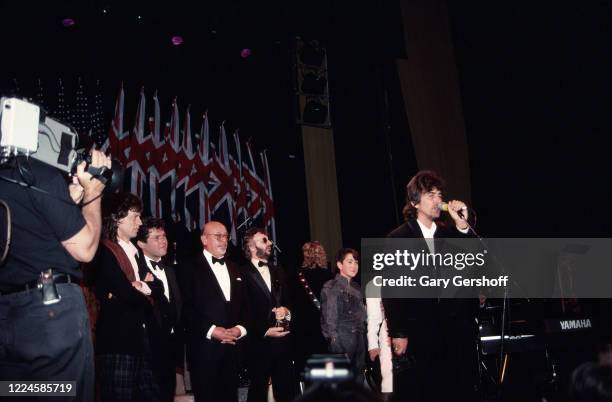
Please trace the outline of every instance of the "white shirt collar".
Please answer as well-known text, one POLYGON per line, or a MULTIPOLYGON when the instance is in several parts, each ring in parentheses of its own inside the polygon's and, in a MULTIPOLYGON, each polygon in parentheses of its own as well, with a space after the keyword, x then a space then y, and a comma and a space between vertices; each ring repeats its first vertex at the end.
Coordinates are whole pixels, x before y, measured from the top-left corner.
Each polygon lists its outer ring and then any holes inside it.
POLYGON ((138 249, 132 242, 128 241, 127 242, 117 237, 118 243, 126 252, 127 253, 128 249, 131 253, 131 255, 135 255, 139 253, 138 249))
MULTIPOLYGON (((143 256, 144 256, 146 261, 150 263, 158 263, 158 265, 161 261, 161 258, 160 258, 157 260, 155 260, 151 258, 144 254, 144 252, 143 251, 143 256)), ((152 267, 152 264, 151 265, 152 267)))
POLYGON ((432 224, 430 228, 428 228, 417 219, 417 222, 423 234, 424 238, 433 238, 435 232, 437 228, 436 222, 432 222, 432 224))
MULTIPOLYGON (((208 250, 204 249, 203 252, 204 256, 208 263, 211 267, 216 266, 220 266, 222 265, 218 263, 214 264, 212 263, 212 259, 214 256, 208 250)), ((223 258, 225 257, 220 257, 223 258)), ((217 258, 216 256, 215 258, 217 258)))
POLYGON ((254 266, 260 270, 264 269, 262 268, 267 268, 269 265, 269 263, 264 261, 253 258, 252 260, 251 258, 251 262, 254 266), (267 265, 259 267, 259 264, 260 261, 265 263, 267 265))

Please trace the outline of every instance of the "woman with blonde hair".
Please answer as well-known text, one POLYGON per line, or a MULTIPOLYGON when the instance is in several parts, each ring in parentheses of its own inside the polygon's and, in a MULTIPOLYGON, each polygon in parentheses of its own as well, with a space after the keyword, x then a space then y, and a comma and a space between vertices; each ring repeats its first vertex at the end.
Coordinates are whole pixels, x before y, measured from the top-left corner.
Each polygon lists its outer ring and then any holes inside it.
POLYGON ((327 353, 327 344, 321 332, 320 323, 320 295, 323 284, 332 278, 332 274, 328 268, 327 255, 323 246, 317 241, 312 241, 304 244, 302 248, 303 254, 303 261, 293 280, 293 299, 294 303, 291 322, 294 344, 296 370, 298 374, 302 372, 307 359, 314 354, 327 353))

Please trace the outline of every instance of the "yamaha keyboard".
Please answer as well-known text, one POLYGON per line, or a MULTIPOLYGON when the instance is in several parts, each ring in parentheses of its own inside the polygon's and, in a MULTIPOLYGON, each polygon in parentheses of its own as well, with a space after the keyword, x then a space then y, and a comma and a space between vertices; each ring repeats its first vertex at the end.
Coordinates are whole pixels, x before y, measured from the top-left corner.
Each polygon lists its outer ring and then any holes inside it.
MULTIPOLYGON (((602 331, 606 331, 609 327, 608 322, 599 318, 582 316, 571 318, 548 318, 538 322, 522 320, 509 322, 505 329, 504 340, 504 351, 508 353, 526 352, 538 350, 563 348, 569 347, 573 344, 582 344, 586 342, 595 342, 596 338, 602 331)), ((495 326, 484 321, 478 325, 481 353, 487 354, 499 353, 501 336, 499 325, 495 326)))

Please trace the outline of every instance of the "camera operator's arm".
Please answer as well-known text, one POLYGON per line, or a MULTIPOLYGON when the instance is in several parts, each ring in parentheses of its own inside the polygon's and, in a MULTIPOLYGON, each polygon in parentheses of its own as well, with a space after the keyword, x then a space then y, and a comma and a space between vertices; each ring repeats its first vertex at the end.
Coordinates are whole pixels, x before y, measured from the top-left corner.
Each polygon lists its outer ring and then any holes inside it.
MULTIPOLYGON (((62 242, 63 246, 74 259, 81 262, 89 262, 95 255, 100 239, 102 222, 101 217, 101 194, 105 186, 100 180, 94 179, 91 174, 85 171, 85 161, 77 166, 77 171, 76 175, 80 184, 84 190, 82 214, 87 224, 80 231, 70 238, 62 242)), ((101 152, 93 150, 91 167, 111 167, 111 160, 101 152)))

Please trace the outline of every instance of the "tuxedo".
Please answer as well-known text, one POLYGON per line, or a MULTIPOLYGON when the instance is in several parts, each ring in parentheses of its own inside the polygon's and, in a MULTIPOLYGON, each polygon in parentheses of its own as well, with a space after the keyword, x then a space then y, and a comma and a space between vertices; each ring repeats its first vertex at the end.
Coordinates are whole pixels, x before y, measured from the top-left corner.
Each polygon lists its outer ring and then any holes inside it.
MULTIPOLYGON (((215 402, 236 402, 238 383, 238 360, 237 345, 223 344, 209 336, 212 326, 218 326, 228 329, 238 325, 247 326, 248 310, 244 280, 241 273, 235 265, 227 260, 223 265, 217 264, 212 268, 203 253, 198 253, 186 274, 183 286, 184 310, 188 362, 191 370, 191 381, 196 402, 208 401, 215 402), (228 276, 229 284, 223 284, 219 282, 213 269, 222 270, 228 276), (225 285, 229 286, 229 302, 222 289, 225 285)), ((238 342, 244 342, 241 338, 238 342)))
POLYGON ((249 335, 247 341, 247 363, 250 380, 248 395, 248 402, 267 402, 267 388, 268 380, 271 376, 275 402, 287 402, 292 400, 296 395, 291 359, 290 346, 290 334, 280 338, 273 338, 264 336, 268 329, 275 326, 276 322, 275 315, 271 310, 275 307, 282 306, 290 308, 290 303, 287 284, 282 271, 279 267, 270 264, 266 266, 259 267, 250 262, 241 269, 245 274, 250 315, 248 331, 249 335))
MULTIPOLYGON (((428 299, 382 299, 390 338, 408 338, 407 355, 415 360, 412 368, 400 368, 401 364, 394 365, 394 400, 400 401, 407 399, 418 401, 475 400, 474 385, 475 356, 474 317, 478 305, 476 299, 451 299, 432 298, 428 299)), ((423 238, 423 243, 419 249, 428 250, 428 244, 433 246, 436 253, 449 251, 441 238, 473 237, 458 230, 438 224, 433 235, 433 242, 425 238, 417 219, 410 219, 388 234, 388 238, 423 238)))
POLYGON ((120 267, 118 261, 109 249, 101 244, 98 249, 96 256, 93 262, 94 282, 94 291, 100 306, 96 327, 96 340, 95 351, 97 355, 108 354, 142 355, 145 351, 143 340, 146 332, 147 317, 151 310, 151 302, 144 294, 134 288, 120 267))
POLYGON ((152 355, 153 372, 159 385, 162 401, 173 401, 176 385, 176 371, 177 363, 181 364, 182 356, 181 327, 180 322, 182 306, 181 295, 173 267, 159 262, 156 267, 142 255, 138 258, 139 272, 142 281, 149 272, 157 279, 150 287, 152 292, 153 304, 147 317, 147 326, 152 355), (162 278, 166 277, 167 289, 162 278))
MULTIPOLYGON (((101 242, 93 262, 94 282, 94 291, 101 307, 96 324, 96 337, 95 352, 97 357, 96 375, 100 391, 101 399, 108 402, 138 398, 152 402, 159 401, 159 388, 153 378, 151 363, 151 353, 148 338, 148 323, 147 318, 152 312, 152 299, 134 288, 131 282, 138 279, 128 256, 117 243, 106 240, 101 242)), ((147 283, 152 288, 159 286, 159 279, 147 283)))

